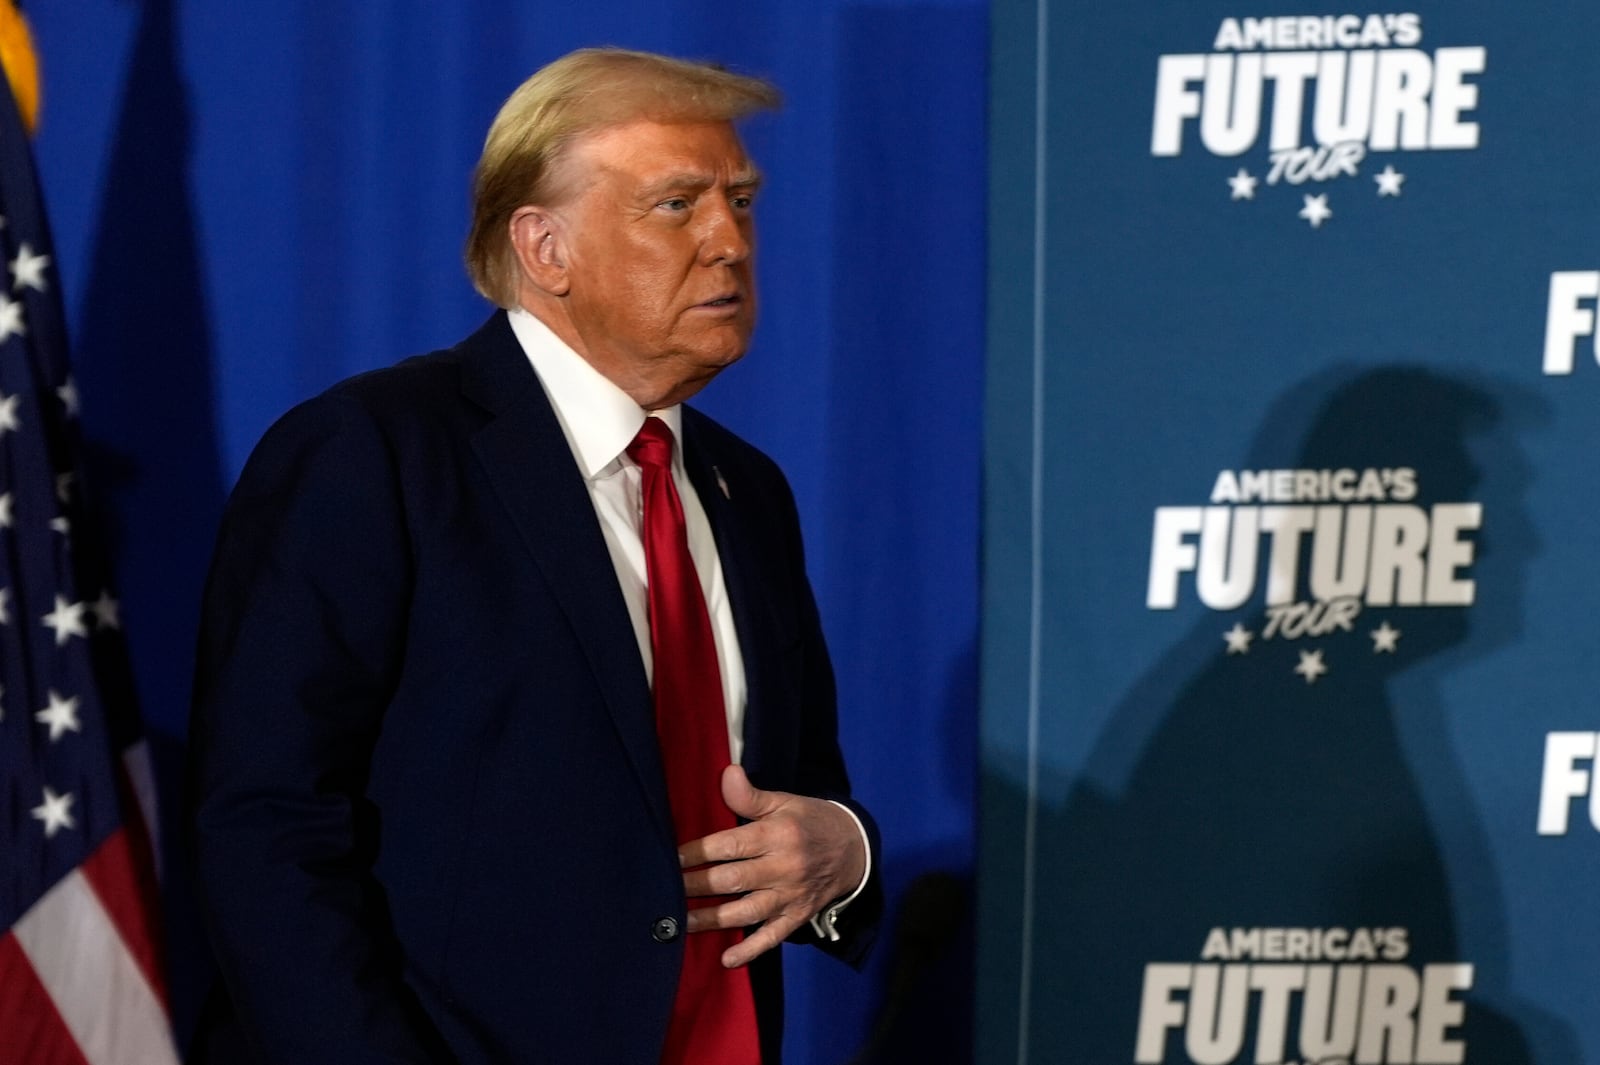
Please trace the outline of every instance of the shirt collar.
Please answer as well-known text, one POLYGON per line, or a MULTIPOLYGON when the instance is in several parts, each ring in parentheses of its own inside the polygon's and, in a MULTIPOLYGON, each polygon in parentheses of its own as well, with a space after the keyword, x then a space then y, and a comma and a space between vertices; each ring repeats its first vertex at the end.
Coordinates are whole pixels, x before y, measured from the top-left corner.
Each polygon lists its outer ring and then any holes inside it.
MULTIPOLYGON (((537 318, 519 307, 508 312, 511 328, 544 387, 585 479, 592 479, 606 471, 633 440, 648 415, 661 418, 681 443, 681 408, 677 405, 648 413, 537 318)), ((674 449, 674 463, 681 466, 681 446, 674 449)))

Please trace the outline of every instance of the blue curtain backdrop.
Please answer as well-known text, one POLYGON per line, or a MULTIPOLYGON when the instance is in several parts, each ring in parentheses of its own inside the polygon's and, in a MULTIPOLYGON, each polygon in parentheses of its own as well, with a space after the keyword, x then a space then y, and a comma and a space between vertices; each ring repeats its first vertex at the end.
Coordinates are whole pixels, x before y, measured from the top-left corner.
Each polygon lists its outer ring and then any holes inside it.
POLYGON ((183 881, 178 791, 198 593, 220 505, 256 438, 284 409, 346 375, 458 340, 487 314, 459 267, 471 166, 498 103, 532 70, 575 46, 609 43, 717 60, 774 79, 788 98, 782 114, 755 122, 747 139, 771 180, 760 207, 762 319, 753 353, 702 396, 703 406, 774 455, 790 473, 806 522, 811 567, 840 676, 844 740, 861 796, 879 817, 886 843, 884 875, 895 909, 867 977, 791 950, 789 1049, 793 1063, 964 1060, 968 1041, 976 682, 978 461, 984 267, 986 4, 973 0, 903 4, 835 1, 738 7, 694 2, 265 2, 57 0, 29 8, 44 71, 44 111, 36 148, 57 235, 96 485, 110 523, 141 697, 164 774, 177 1025, 187 1034, 207 972, 183 881))

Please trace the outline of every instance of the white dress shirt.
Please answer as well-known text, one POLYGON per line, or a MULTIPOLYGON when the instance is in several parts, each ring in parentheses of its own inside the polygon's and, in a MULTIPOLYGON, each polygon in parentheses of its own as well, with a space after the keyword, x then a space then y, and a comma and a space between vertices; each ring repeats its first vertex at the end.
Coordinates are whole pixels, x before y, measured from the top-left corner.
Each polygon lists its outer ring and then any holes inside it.
MULTIPOLYGON (((714 537, 702 504, 684 469, 682 458, 681 408, 677 406, 647 412, 530 313, 516 308, 508 313, 510 325, 544 388, 589 491, 616 572, 648 678, 654 678, 648 617, 648 583, 642 535, 642 471, 625 452, 648 416, 660 417, 673 432, 672 476, 683 507, 688 542, 710 617, 723 686, 731 760, 741 763, 747 691, 743 661, 714 537)), ((848 807, 836 803, 849 814, 861 832, 867 869, 857 890, 811 919, 817 933, 832 940, 840 939, 833 922, 870 879, 871 855, 862 823, 848 807)))
POLYGON ((518 309, 510 313, 511 326, 543 385, 587 485, 621 587, 648 678, 653 679, 653 659, 648 616, 648 584, 642 533, 642 471, 625 452, 648 416, 660 417, 673 432, 672 478, 682 503, 689 547, 709 614, 721 675, 732 762, 739 763, 742 757, 742 728, 747 696, 744 668, 713 533, 700 500, 688 478, 682 460, 681 408, 676 406, 648 413, 532 315, 518 309))

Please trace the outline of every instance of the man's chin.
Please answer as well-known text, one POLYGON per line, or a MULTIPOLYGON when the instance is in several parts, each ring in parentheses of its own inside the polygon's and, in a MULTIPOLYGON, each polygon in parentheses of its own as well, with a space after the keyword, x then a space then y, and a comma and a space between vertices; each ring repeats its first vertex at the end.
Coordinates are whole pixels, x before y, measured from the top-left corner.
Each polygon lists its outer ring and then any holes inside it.
POLYGON ((746 328, 717 331, 722 335, 707 336, 704 342, 685 352, 685 363, 701 367, 713 373, 733 364, 743 357, 749 346, 750 333, 746 328))
POLYGON ((687 375, 696 379, 697 387, 702 387, 720 372, 741 359, 744 354, 744 348, 734 350, 702 353, 698 353, 686 362, 687 375))
POLYGON ((630 392, 634 399, 649 410, 686 401, 701 390, 721 371, 739 360, 745 354, 745 347, 732 345, 680 350, 670 357, 670 363, 659 363, 659 372, 652 379, 659 388, 650 390, 649 399, 630 392))

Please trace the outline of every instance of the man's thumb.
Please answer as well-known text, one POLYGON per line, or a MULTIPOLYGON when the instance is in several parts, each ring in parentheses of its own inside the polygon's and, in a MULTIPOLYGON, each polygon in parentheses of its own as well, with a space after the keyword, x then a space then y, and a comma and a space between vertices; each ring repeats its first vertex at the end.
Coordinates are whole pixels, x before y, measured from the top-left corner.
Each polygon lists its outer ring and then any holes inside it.
POLYGON ((721 791, 725 803, 736 816, 753 821, 769 812, 771 795, 754 787, 742 767, 736 764, 731 764, 723 770, 721 781, 721 791))

